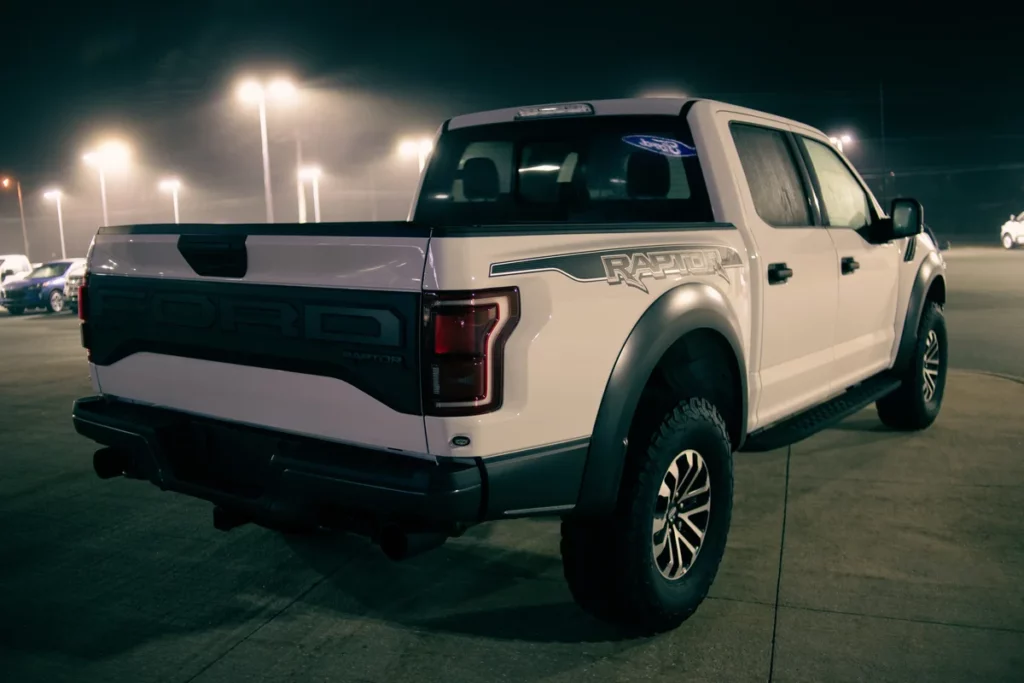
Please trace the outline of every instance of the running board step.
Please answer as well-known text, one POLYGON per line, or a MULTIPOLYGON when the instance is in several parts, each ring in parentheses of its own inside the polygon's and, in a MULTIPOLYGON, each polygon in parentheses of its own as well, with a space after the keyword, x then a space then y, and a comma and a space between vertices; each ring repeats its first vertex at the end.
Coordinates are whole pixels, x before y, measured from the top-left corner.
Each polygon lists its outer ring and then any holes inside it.
POLYGON ((813 407, 766 429, 751 433, 741 451, 746 452, 764 452, 787 446, 803 440, 841 421, 895 390, 901 383, 887 372, 868 379, 827 402, 813 407))

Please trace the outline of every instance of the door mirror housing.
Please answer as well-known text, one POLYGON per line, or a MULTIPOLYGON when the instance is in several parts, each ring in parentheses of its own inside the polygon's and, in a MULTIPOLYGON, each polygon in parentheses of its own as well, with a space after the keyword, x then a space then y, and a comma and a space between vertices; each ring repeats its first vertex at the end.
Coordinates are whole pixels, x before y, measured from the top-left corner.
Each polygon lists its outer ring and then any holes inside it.
POLYGON ((15 274, 15 271, 12 269, 5 269, 0 274, 0 281, 1 281, 15 274))
POLYGON ((918 200, 910 198, 897 198, 892 201, 890 214, 892 221, 892 228, 894 239, 913 236, 922 232, 924 223, 923 218, 923 206, 918 200))
POLYGON ((924 230, 923 207, 918 200, 911 198, 897 198, 892 201, 889 217, 879 221, 872 232, 876 242, 883 243, 920 234, 924 230))

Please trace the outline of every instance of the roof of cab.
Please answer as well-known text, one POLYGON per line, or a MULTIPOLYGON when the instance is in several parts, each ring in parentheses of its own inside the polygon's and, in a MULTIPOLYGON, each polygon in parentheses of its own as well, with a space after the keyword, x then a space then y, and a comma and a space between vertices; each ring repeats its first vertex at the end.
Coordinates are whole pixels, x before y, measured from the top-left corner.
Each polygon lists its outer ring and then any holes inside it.
POLYGON ((453 129, 497 123, 515 121, 518 113, 524 109, 537 107, 585 103, 592 106, 596 115, 678 115, 688 98, 652 98, 613 99, 601 100, 583 100, 572 102, 549 103, 537 105, 527 105, 466 114, 454 117, 448 122, 448 129, 453 129))
POLYGON ((780 124, 789 125, 823 135, 821 131, 805 123, 767 112, 736 105, 726 102, 697 98, 649 97, 599 100, 582 100, 513 107, 466 114, 454 117, 448 121, 447 130, 498 123, 515 121, 518 113, 523 110, 539 107, 568 105, 585 103, 593 107, 595 115, 679 115, 685 103, 697 101, 736 113, 765 118, 780 124))

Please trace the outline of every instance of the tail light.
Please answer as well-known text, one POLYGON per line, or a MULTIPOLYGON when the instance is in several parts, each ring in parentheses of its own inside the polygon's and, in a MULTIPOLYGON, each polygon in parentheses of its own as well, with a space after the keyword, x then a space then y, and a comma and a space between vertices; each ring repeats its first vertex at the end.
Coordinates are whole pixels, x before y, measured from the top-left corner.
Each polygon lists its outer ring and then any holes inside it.
POLYGON ((519 319, 519 291, 515 288, 468 292, 425 293, 423 314, 424 332, 422 339, 424 376, 423 381, 424 414, 439 416, 472 415, 495 411, 501 407, 503 391, 503 352, 505 344, 519 319))
POLYGON ((91 363, 91 328, 88 322, 89 314, 89 298, 88 289, 89 275, 87 271, 83 276, 81 282, 78 287, 78 316, 80 320, 80 334, 82 347, 87 351, 87 358, 91 363))
POLYGON ((88 278, 87 274, 83 276, 78 288, 77 294, 78 298, 78 316, 81 321, 85 322, 88 318, 87 308, 88 298, 87 300, 88 292, 87 288, 88 278))

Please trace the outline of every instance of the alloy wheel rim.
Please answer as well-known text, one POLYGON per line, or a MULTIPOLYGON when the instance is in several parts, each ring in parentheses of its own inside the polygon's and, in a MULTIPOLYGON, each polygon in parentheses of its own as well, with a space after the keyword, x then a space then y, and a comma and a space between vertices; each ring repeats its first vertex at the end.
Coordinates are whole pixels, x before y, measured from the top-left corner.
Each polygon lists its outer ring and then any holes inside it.
POLYGON ((1012 247, 1013 243, 1012 238, 1008 235, 1003 236, 1003 241, 1004 247, 1008 249, 1012 247))
POLYGON ((50 304, 52 309, 56 312, 60 312, 63 308, 63 299, 62 295, 58 292, 54 291, 51 295, 50 300, 50 304))
POLYGON ((652 528, 652 541, 654 562, 663 577, 673 581, 682 578, 692 567, 703 545, 710 518, 711 504, 710 474, 703 458, 697 451, 690 449, 681 452, 674 458, 663 479, 657 497, 652 528))
POLYGON ((930 403, 934 400, 936 393, 940 367, 940 344, 936 330, 928 330, 923 357, 922 375, 923 383, 923 398, 926 403, 930 403))

